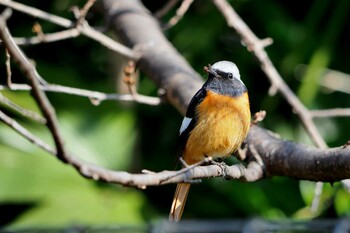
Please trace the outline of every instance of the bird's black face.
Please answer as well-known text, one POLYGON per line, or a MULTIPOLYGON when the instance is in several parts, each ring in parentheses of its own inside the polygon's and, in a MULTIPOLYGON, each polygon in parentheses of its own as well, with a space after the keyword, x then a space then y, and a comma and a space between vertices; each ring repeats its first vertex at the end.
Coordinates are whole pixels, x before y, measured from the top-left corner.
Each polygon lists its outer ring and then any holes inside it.
POLYGON ((241 82, 239 75, 237 78, 237 73, 231 72, 226 72, 218 69, 214 69, 211 67, 207 70, 208 74, 208 79, 205 85, 204 85, 206 89, 225 95, 234 96, 239 96, 246 92, 247 90, 245 86, 242 81, 241 82))
POLYGON ((216 70, 212 68, 211 67, 208 71, 209 75, 209 78, 217 78, 222 80, 223 81, 227 80, 228 81, 232 80, 236 78, 236 79, 238 78, 233 76, 235 75, 231 72, 225 72, 220 70, 216 70), (210 77, 211 76, 213 77, 210 77))

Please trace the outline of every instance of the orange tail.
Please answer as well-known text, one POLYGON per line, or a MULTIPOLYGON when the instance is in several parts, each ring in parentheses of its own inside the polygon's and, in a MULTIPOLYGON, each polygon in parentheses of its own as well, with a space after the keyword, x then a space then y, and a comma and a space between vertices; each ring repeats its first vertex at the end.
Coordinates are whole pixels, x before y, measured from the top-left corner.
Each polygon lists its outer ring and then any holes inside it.
POLYGON ((177 186, 173 200, 169 216, 169 220, 178 222, 181 218, 184 208, 188 194, 189 190, 191 184, 187 183, 181 183, 177 185, 177 186))

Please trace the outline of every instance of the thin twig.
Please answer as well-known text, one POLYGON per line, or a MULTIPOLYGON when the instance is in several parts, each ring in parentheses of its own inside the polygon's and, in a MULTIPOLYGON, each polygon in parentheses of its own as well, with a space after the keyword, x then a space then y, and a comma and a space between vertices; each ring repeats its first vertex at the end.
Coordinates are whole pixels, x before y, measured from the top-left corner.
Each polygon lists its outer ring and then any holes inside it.
POLYGON ((8 30, 5 19, 1 15, 0 20, 0 37, 6 47, 11 55, 13 59, 19 66, 25 75, 29 82, 32 88, 32 92, 35 99, 39 107, 47 121, 47 126, 51 133, 53 137, 55 144, 57 152, 57 157, 64 162, 68 162, 66 156, 67 156, 62 137, 58 126, 58 122, 56 116, 54 108, 51 105, 44 92, 40 89, 40 85, 39 81, 40 77, 37 72, 35 68, 28 60, 24 54, 15 43, 12 38, 8 30))
POLYGON ((330 90, 335 91, 344 92, 342 93, 350 94, 350 83, 349 81, 350 75, 345 73, 333 70, 327 69, 325 70, 323 78, 319 79, 319 84, 324 87, 330 90))
POLYGON ((311 205, 310 210, 314 213, 316 213, 317 212, 319 208, 319 204, 321 199, 322 192, 324 184, 323 182, 316 182, 316 185, 314 191, 314 195, 311 205))
MULTIPOLYGON (((0 0, 0 4, 11 8, 24 13, 47 21, 66 28, 71 28, 75 27, 75 22, 40 10, 36 8, 32 7, 13 1, 4 0, 0 0)), ((139 58, 135 55, 134 51, 123 45, 115 41, 109 37, 99 32, 92 28, 87 24, 83 24, 85 25, 77 27, 80 33, 90 38, 99 42, 103 45, 109 49, 118 53, 130 59, 136 60, 139 58)))
POLYGON ((193 2, 195 0, 183 0, 179 8, 177 9, 176 13, 169 21, 165 26, 164 29, 167 29, 176 25, 183 17, 188 10, 190 6, 193 2))
MULTIPOLYGON (((212 161, 213 161, 212 157, 207 157, 202 160, 194 164, 190 165, 183 166, 183 169, 180 170, 175 172, 175 173, 163 178, 164 179, 160 180, 160 184, 161 184, 166 181, 170 179, 188 172, 196 167, 200 166, 204 164, 206 164, 212 161)), ((188 180, 185 182, 189 182, 193 180, 188 180)), ((182 159, 181 156, 180 158, 182 159)))
POLYGON ((6 57, 5 65, 6 65, 7 81, 7 85, 10 87, 12 84, 12 76, 11 63, 10 61, 11 57, 7 49, 5 49, 6 57))
MULTIPOLYGON (((104 101, 110 100, 119 101, 136 101, 137 103, 151 105, 158 105, 161 103, 161 99, 157 97, 146 96, 144 95, 138 94, 134 96, 127 94, 109 94, 101 92, 93 91, 65 86, 53 84, 49 84, 45 85, 40 85, 39 88, 44 91, 47 92, 61 93, 66 94, 79 96, 86 97, 90 99, 94 105, 97 105, 104 101)), ((14 91, 29 91, 32 89, 29 85, 23 84, 12 84, 10 90, 14 91)), ((0 85, 0 90, 9 90, 7 86, 0 85)))
POLYGON ((23 116, 35 121, 41 124, 46 124, 46 122, 45 118, 44 118, 35 112, 24 108, 11 101, 0 93, 0 102, 19 113, 23 116))
POLYGON ((335 108, 333 109, 314 110, 310 110, 310 114, 311 114, 313 118, 317 118, 332 117, 346 117, 350 116, 350 108, 335 108))
POLYGON ((169 12, 179 1, 180 0, 169 0, 163 7, 154 14, 155 17, 159 19, 161 18, 169 12))
POLYGON ((85 20, 85 18, 89 10, 94 4, 97 1, 95 0, 87 0, 87 1, 83 7, 80 11, 80 13, 79 17, 77 21, 77 25, 82 24, 85 20))
POLYGON ((70 39, 79 36, 80 34, 79 30, 76 28, 72 28, 65 30, 61 31, 52 33, 47 33, 42 36, 37 36, 22 38, 18 38, 14 37, 14 40, 17 45, 34 45, 42 43, 47 43, 59 41, 67 39, 70 39))
POLYGON ((13 129, 22 136, 29 141, 35 145, 53 155, 56 155, 56 150, 54 149, 49 145, 40 139, 36 137, 32 134, 26 129, 22 126, 16 121, 1 111, 0 112, 0 120, 13 129))

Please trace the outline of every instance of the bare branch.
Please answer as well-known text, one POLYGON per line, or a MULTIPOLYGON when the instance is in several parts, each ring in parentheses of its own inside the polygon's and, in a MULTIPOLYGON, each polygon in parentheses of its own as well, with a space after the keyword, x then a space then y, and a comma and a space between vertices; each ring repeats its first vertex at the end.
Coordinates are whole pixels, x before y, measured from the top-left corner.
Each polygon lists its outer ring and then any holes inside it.
POLYGON ((310 114, 311 114, 313 118, 333 117, 346 117, 350 116, 350 108, 333 108, 335 109, 331 109, 315 110, 310 110, 310 114))
POLYGON ((177 14, 173 16, 165 26, 164 28, 167 29, 174 26, 182 19, 184 15, 188 10, 190 6, 193 2, 193 0, 183 0, 179 8, 177 9, 176 13, 177 14))
POLYGON ((56 150, 54 149, 49 145, 40 139, 36 137, 23 127, 19 124, 13 119, 8 116, 1 111, 0 112, 0 120, 2 121, 17 132, 26 139, 30 142, 46 151, 51 154, 56 155, 56 150))
POLYGON ((80 34, 79 30, 76 28, 73 28, 69 29, 53 33, 49 33, 45 34, 42 36, 37 36, 26 38, 16 38, 15 36, 14 40, 17 45, 33 45, 43 43, 47 43, 59 41, 67 39, 70 39, 79 36, 80 34))
POLYGON ((154 14, 157 19, 161 18, 169 12, 179 1, 180 0, 169 0, 163 7, 154 14))
POLYGON ((14 103, 0 93, 0 102, 19 113, 23 116, 35 121, 41 124, 45 124, 47 120, 35 112, 31 111, 20 106, 14 103))
POLYGON ((1 15, 0 20, 0 37, 7 49, 9 53, 14 60, 19 66, 23 72, 26 76, 32 88, 32 92, 35 99, 47 121, 47 125, 53 137, 56 147, 57 153, 57 157, 63 161, 63 162, 67 162, 66 157, 66 153, 56 117, 55 111, 51 105, 45 94, 39 87, 40 86, 39 81, 40 77, 37 72, 33 65, 31 64, 23 53, 15 43, 12 38, 9 32, 5 20, 1 15))
POLYGON ((83 7, 80 11, 80 14, 78 19, 77 20, 77 24, 82 24, 85 19, 86 16, 89 10, 94 4, 97 1, 95 0, 87 0, 87 1, 83 7))
MULTIPOLYGON (((175 172, 175 173, 170 175, 166 177, 161 180, 160 185, 163 182, 167 181, 177 176, 188 172, 194 168, 210 162, 213 161, 212 158, 213 157, 209 157, 204 159, 203 160, 191 165, 186 165, 182 167, 184 168, 180 170, 175 172)), ((194 180, 192 180, 190 179, 185 182, 190 182, 194 180)), ((182 161, 184 162, 181 157, 180 156, 180 161, 182 161)))
POLYGON ((5 49, 6 57, 5 65, 6 65, 7 81, 7 85, 10 86, 11 86, 12 82, 11 77, 12 77, 12 73, 10 60, 11 58, 10 54, 9 54, 7 49, 5 49))
MULTIPOLYGON (((328 149, 324 149, 316 148, 288 141, 282 140, 276 135, 257 126, 253 125, 246 140, 248 145, 253 144, 257 152, 262 159, 265 169, 265 173, 267 177, 276 176, 285 176, 305 180, 330 182, 335 181, 334 178, 343 177, 339 180, 347 179, 350 175, 350 146, 347 145, 340 147, 328 149)), ((248 158, 252 156, 251 152, 248 148, 248 158)))
MULTIPOLYGON (((74 22, 64 18, 45 12, 33 7, 30 7, 26 5, 12 1, 4 0, 0 0, 0 4, 35 17, 40 18, 49 22, 56 24, 65 28, 74 28, 76 24, 74 22)), ((87 24, 82 25, 84 26, 77 27, 78 31, 82 34, 90 38, 99 42, 103 45, 111 50, 116 52, 130 59, 137 60, 137 58, 135 54, 132 50, 101 33, 92 28, 87 24)))
MULTIPOLYGON (((66 154, 67 161, 76 168, 79 173, 84 176, 91 179, 121 184, 127 186, 135 186, 141 188, 145 188, 148 186, 182 182, 186 182, 197 179, 212 177, 218 177, 222 176, 221 167, 214 165, 204 167, 200 167, 200 165, 209 161, 208 159, 207 159, 178 171, 149 172, 146 174, 133 174, 122 171, 114 171, 102 168, 92 164, 87 163, 71 155, 66 154)), ((57 154, 56 150, 46 143, 32 134, 22 126, 1 111, 0 112, 0 120, 2 121, 13 129, 26 139, 46 151, 50 154, 55 155, 57 154)), ((233 179, 237 179, 241 178, 252 181, 252 179, 257 179, 262 178, 252 175, 258 173, 255 167, 251 167, 245 168, 239 165, 227 166, 227 178, 233 179)))
POLYGON ((25 5, 14 1, 4 0, 0 0, 0 4, 8 7, 13 9, 33 16, 33 17, 42 19, 47 21, 61 26, 67 28, 73 27, 74 23, 71 21, 67 19, 48 13, 40 10, 36 8, 25 5))
POLYGON ((324 183, 322 182, 316 182, 316 186, 314 190, 314 195, 311 205, 310 210, 313 212, 317 212, 318 208, 319 210, 319 206, 321 199, 321 197, 323 189, 324 183))
MULTIPOLYGON (((60 85, 52 84, 45 85, 40 85, 39 88, 44 91, 47 92, 61 93, 66 94, 79 96, 88 98, 92 101, 94 105, 97 105, 104 101, 110 100, 121 101, 135 101, 138 103, 150 105, 158 105, 161 103, 161 99, 157 97, 152 97, 143 95, 136 93, 135 96, 127 94, 108 94, 100 92, 70 87, 60 85)), ((23 84, 12 84, 10 89, 6 86, 0 85, 0 90, 24 91, 29 91, 32 89, 29 85, 23 84)))

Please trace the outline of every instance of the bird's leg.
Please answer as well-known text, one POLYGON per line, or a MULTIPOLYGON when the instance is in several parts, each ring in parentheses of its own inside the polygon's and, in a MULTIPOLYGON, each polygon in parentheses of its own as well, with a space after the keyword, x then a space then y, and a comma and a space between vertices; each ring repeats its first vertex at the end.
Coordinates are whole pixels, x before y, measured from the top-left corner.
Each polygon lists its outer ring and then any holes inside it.
POLYGON ((225 180, 226 179, 228 171, 227 168, 227 166, 224 161, 220 158, 218 158, 217 161, 213 160, 212 159, 211 164, 216 165, 220 167, 222 172, 222 176, 225 180))

